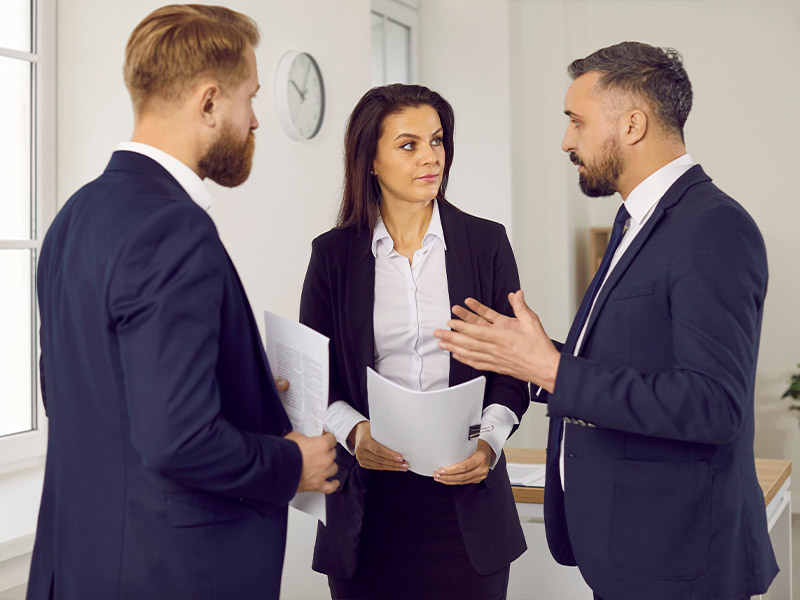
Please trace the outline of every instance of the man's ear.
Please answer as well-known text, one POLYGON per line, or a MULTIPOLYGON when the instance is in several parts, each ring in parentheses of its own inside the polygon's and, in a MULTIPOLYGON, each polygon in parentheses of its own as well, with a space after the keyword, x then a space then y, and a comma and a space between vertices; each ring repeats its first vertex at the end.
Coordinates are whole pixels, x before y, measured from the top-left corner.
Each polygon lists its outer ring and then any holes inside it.
POLYGON ((643 139, 647 131, 648 125, 648 121, 646 113, 639 109, 634 109, 624 114, 622 118, 621 129, 622 127, 622 138, 628 145, 634 145, 643 139))
POLYGON ((220 91, 218 87, 215 83, 206 83, 199 87, 196 96, 199 100, 199 110, 201 118, 205 124, 212 127, 216 125, 216 121, 218 117, 218 103, 220 95, 220 91))

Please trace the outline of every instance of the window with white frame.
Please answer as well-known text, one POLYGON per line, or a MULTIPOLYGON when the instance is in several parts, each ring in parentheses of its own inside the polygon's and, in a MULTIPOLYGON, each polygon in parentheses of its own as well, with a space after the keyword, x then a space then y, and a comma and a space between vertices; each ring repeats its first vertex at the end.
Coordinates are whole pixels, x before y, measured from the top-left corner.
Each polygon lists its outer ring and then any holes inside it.
POLYGON ((373 86, 395 83, 413 83, 416 79, 416 57, 418 13, 418 0, 372 0, 371 11, 371 78, 373 86))
POLYGON ((55 36, 52 19, 40 13, 40 7, 52 11, 54 3, 50 0, 1 0, 0 5, 0 82, 3 92, 0 96, 0 197, 0 280, 2 287, 0 298, 0 443, 0 464, 25 458, 28 450, 42 448, 41 443, 10 446, 7 439, 24 437, 30 443, 33 434, 39 434, 41 417, 37 371, 38 342, 35 285, 36 261, 42 237, 55 211, 54 190, 54 74, 51 61, 43 60, 42 47, 51 52, 55 36), (46 42, 43 34, 51 36, 46 42))

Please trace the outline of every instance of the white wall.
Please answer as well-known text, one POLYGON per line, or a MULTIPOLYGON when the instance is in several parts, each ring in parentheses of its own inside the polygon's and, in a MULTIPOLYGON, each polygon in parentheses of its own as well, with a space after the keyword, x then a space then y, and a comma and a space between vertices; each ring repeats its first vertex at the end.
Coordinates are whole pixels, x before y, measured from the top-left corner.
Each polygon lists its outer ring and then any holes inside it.
POLYGON ((466 212, 504 223, 513 242, 514 238, 512 211, 511 168, 511 133, 509 47, 505 40, 509 28, 507 3, 493 0, 470 1, 456 0, 424 0, 420 5, 420 82, 443 95, 453 107, 456 123, 454 157, 447 192, 448 199, 466 212))

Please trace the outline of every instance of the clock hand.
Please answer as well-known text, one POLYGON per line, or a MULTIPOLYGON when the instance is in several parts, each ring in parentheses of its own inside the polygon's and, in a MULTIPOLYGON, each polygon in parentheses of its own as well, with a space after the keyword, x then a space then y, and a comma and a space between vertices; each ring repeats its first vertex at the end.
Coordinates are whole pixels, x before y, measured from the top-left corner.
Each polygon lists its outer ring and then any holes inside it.
POLYGON ((301 102, 305 100, 305 93, 301 90, 293 79, 289 79, 290 82, 295 88, 299 94, 301 98, 301 102))
POLYGON ((311 63, 309 59, 307 66, 306 71, 304 78, 304 81, 303 86, 304 92, 303 96, 308 90, 307 85, 308 78, 311 68, 311 63))

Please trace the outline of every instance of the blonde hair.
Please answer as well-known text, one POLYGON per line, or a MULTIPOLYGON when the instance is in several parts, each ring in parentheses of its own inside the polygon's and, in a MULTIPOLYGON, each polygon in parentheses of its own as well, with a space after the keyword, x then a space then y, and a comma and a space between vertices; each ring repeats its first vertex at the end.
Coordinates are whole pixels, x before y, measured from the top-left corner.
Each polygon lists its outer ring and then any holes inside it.
POLYGON ((164 6, 151 13, 134 29, 127 43, 123 70, 125 83, 131 97, 135 115, 139 116, 151 99, 157 98, 170 102, 179 100, 201 76, 206 75, 217 79, 221 86, 236 86, 247 78, 249 71, 244 53, 248 45, 255 47, 259 41, 259 32, 256 24, 250 17, 224 7, 188 4, 164 6))

